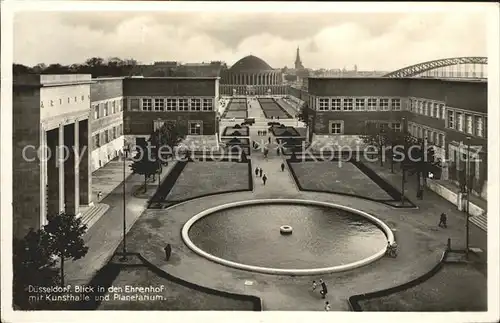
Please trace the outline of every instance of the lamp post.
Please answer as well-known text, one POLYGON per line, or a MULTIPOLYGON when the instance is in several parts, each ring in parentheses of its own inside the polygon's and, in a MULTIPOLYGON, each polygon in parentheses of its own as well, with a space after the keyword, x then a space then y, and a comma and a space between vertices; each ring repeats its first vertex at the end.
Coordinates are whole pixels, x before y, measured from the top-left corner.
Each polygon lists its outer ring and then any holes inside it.
POLYGON ((465 179, 466 187, 466 211, 466 257, 468 260, 469 254, 469 209, 470 195, 469 195, 471 191, 470 184, 470 178, 469 180, 470 174, 470 143, 471 137, 469 136, 466 138, 467 142, 467 152, 466 173, 466 181, 465 179))
POLYGON ((402 162, 401 160, 402 177, 402 181, 401 200, 401 205, 404 205, 405 193, 404 195, 405 189, 405 165, 407 156, 406 137, 406 132, 405 119, 404 117, 402 118, 403 134, 404 156, 404 158, 402 162))
POLYGON ((126 186, 125 182, 126 178, 126 164, 125 160, 126 160, 124 151, 122 151, 123 165, 123 180, 122 184, 123 188, 123 250, 123 254, 121 258, 120 259, 121 261, 125 261, 127 260, 126 251, 126 186))

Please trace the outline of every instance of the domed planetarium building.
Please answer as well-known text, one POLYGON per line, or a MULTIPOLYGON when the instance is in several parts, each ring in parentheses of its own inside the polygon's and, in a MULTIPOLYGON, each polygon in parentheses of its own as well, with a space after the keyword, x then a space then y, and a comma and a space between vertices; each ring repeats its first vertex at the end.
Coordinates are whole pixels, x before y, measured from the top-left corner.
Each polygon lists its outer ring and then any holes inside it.
POLYGON ((263 60, 253 55, 249 55, 239 60, 228 69, 221 72, 221 78, 220 91, 222 95, 286 95, 286 87, 283 83, 281 70, 274 69, 263 60))

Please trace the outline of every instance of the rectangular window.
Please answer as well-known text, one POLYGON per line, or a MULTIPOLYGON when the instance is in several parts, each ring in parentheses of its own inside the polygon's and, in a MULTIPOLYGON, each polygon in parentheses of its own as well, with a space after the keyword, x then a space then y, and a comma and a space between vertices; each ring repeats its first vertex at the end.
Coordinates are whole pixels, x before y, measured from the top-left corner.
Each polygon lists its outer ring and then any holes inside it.
POLYGON ((100 111, 102 111, 102 116, 100 117, 106 117, 108 115, 107 112, 107 105, 103 103, 101 103, 99 104, 100 108, 100 111))
POLYGON ((179 99, 178 102, 178 111, 188 111, 188 99, 186 99, 182 98, 184 99, 179 99))
POLYGON ((380 108, 380 110, 383 111, 388 111, 389 109, 389 99, 382 98, 381 100, 380 98, 380 104, 379 102, 380 108))
POLYGON ((99 110, 99 105, 93 105, 94 115, 94 119, 99 119, 100 115, 99 110))
POLYGON ((128 109, 130 111, 139 111, 140 109, 140 99, 133 99, 133 98, 129 100, 129 104, 128 109))
POLYGON ((332 105, 331 109, 334 111, 340 111, 341 109, 341 99, 332 99, 332 105))
POLYGON ((106 129, 103 134, 104 134, 104 138, 103 143, 105 144, 109 143, 109 133, 106 129))
POLYGON ((115 139, 119 136, 118 131, 118 127, 113 127, 113 139, 115 139))
POLYGON ((191 111, 201 111, 201 99, 191 99, 191 111))
POLYGON ((433 116, 437 118, 440 118, 440 105, 436 103, 434 105, 434 114, 433 116))
POLYGON ((116 105, 115 101, 112 101, 111 104, 111 108, 112 114, 115 114, 116 112, 116 105))
POLYGON ((440 115, 439 113, 439 118, 440 118, 444 120, 446 119, 446 117, 445 110, 446 112, 445 106, 444 104, 440 104, 439 107, 440 115))
POLYGON ((152 99, 151 99, 146 98, 142 99, 142 110, 145 111, 152 111, 152 99))
POLYGON ((414 99, 410 99, 410 112, 413 112, 415 109, 415 101, 414 99))
POLYGON ((166 111, 176 111, 177 109, 177 99, 166 99, 166 111))
POLYGON ((189 134, 192 135, 201 135, 201 133, 202 123, 197 121, 189 121, 189 134))
POLYGON ((353 111, 353 99, 349 98, 343 100, 343 110, 348 111, 353 111))
POLYGON ((428 110, 430 109, 428 109, 430 105, 428 102, 425 101, 421 104, 423 104, 423 110, 424 108, 423 114, 427 116, 429 115, 429 111, 428 110))
POLYGON ((392 106, 392 110, 398 111, 401 110, 401 99, 397 98, 398 99, 392 99, 391 102, 392 106))
POLYGON ((428 140, 429 138, 429 131, 426 129, 424 129, 423 132, 423 138, 428 140))
POLYGON ((123 100, 120 99, 116 100, 116 104, 117 112, 121 112, 122 110, 122 101, 123 100))
POLYGON ((107 102, 106 103, 107 111, 107 115, 111 115, 113 110, 112 111, 112 106, 110 101, 109 101, 107 102))
POLYGON ((457 126, 457 130, 462 131, 464 131, 463 114, 458 112, 456 114, 457 126))
POLYGON ((401 131, 401 123, 393 123, 392 122, 391 127, 394 131, 399 132, 401 131))
POLYGON ((329 102, 330 100, 326 98, 319 98, 318 101, 318 111, 325 111, 329 110, 329 102))
POLYGON ((451 129, 455 129, 455 121, 453 113, 453 111, 448 111, 448 118, 447 123, 448 123, 447 127, 451 129))
POLYGON ((466 115, 466 132, 469 134, 473 134, 473 120, 471 115, 466 115))
POLYGON ((94 135, 94 147, 98 148, 99 146, 100 148, 100 135, 98 134, 96 135, 94 135))
POLYGON ((355 110, 358 111, 364 111, 365 109, 365 100, 364 98, 362 99, 355 99, 355 110))
POLYGON ((479 116, 476 116, 475 119, 475 135, 479 137, 484 137, 484 131, 483 122, 483 118, 479 116))
POLYGON ((164 111, 165 105, 165 103, 164 99, 154 99, 154 110, 157 111, 164 111))
POLYGON ((369 98, 367 103, 367 110, 370 111, 374 111, 376 110, 377 100, 378 99, 373 98, 369 98))
POLYGON ((330 133, 333 134, 341 134, 343 133, 342 124, 341 122, 331 122, 330 127, 330 133))
POLYGON ((203 111, 212 111, 213 109, 213 103, 212 99, 203 99, 203 111))
POLYGON ((434 106, 437 104, 433 103, 429 103, 429 115, 430 117, 434 117, 434 110, 435 112, 434 106))

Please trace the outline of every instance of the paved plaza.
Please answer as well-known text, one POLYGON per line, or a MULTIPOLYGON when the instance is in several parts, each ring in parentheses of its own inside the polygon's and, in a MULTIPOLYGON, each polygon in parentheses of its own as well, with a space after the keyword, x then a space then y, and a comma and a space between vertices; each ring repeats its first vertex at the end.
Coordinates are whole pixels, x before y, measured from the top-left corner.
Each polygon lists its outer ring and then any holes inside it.
MULTIPOLYGON (((417 202, 419 209, 399 209, 357 197, 326 193, 304 192, 299 190, 288 168, 282 172, 279 166, 285 161, 280 155, 267 158, 255 151, 251 158, 254 167, 261 167, 269 179, 265 186, 253 173, 255 183, 253 191, 213 195, 187 201, 162 210, 146 209, 146 200, 127 196, 127 220, 128 224, 127 247, 128 252, 138 252, 156 267, 171 275, 191 283, 221 291, 258 296, 262 299, 264 310, 322 310, 323 303, 318 293, 310 291, 310 284, 313 279, 324 278, 330 285, 328 299, 332 305, 332 310, 349 311, 347 300, 352 295, 380 290, 402 284, 426 273, 438 262, 446 246, 447 239, 451 238, 455 247, 464 246, 464 218, 460 212, 453 212, 452 205, 443 200, 438 201, 432 198, 432 208, 426 199, 417 202), (318 276, 282 276, 262 274, 239 270, 217 264, 197 255, 184 244, 181 238, 181 229, 185 222, 194 215, 208 208, 232 202, 266 198, 284 198, 307 199, 330 202, 352 207, 373 214, 390 226, 400 247, 400 253, 396 259, 383 258, 367 266, 344 272, 318 276), (438 215, 441 210, 447 210, 449 214, 449 229, 437 228, 438 215), (170 260, 165 262, 163 247, 168 243, 172 245, 173 252, 170 260)), ((119 187, 103 200, 113 207, 88 233, 89 254, 83 259, 67 264, 68 283, 82 283, 88 281, 99 268, 105 265, 115 250, 120 251, 121 197, 119 187)), ((182 197, 182 188, 191 181, 188 177, 203 178, 203 188, 192 192, 189 198, 210 193, 217 193, 222 188, 216 184, 210 187, 211 176, 204 174, 210 167, 216 167, 213 162, 196 162, 186 167, 171 191, 182 197)), ((129 279, 133 282, 144 282, 144 275, 156 283, 166 285, 171 284, 163 278, 153 278, 155 274, 145 273, 143 269, 129 269, 118 276, 113 284, 122 284, 129 279)), ((150 308, 207 309, 201 302, 154 306, 150 308)), ((227 173, 218 182, 236 183, 235 174, 221 168, 213 174, 227 173)), ((142 177, 133 175, 128 178, 128 194, 132 194, 134 187, 142 184, 142 177)), ((234 170, 241 173, 241 178, 247 178, 248 170, 243 166, 234 170)), ((116 308, 117 304, 103 304, 100 308, 105 309, 116 308)), ((234 303, 235 309, 247 306, 234 303)), ((163 177, 169 174, 167 170, 162 173, 163 177)), ((305 172, 298 180, 304 180, 305 172)), ((226 300, 220 304, 228 304, 226 300)))

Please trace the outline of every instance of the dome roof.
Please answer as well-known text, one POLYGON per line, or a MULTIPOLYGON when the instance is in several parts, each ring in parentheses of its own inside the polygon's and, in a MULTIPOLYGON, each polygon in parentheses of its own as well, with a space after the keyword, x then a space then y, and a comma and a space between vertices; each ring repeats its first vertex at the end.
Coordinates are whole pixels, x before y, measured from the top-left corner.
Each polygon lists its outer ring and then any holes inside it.
POLYGON ((274 69, 263 60, 257 57, 252 55, 249 55, 245 57, 236 62, 235 64, 231 66, 230 70, 231 72, 250 71, 265 71, 272 70, 274 69))

